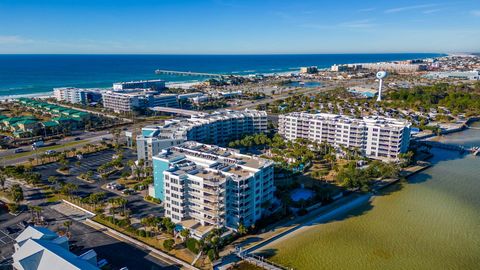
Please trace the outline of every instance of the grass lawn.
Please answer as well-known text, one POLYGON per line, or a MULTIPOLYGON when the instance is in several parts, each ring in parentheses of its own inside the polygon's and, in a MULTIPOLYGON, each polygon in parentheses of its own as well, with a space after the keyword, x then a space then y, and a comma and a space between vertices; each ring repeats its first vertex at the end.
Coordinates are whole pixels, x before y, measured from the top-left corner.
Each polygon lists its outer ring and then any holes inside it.
MULTIPOLYGON (((88 140, 82 140, 78 141, 74 141, 63 144, 44 147, 39 148, 39 154, 40 154, 48 150, 54 150, 77 145, 88 142, 86 141, 88 140)), ((6 160, 10 160, 28 156, 33 155, 31 156, 35 155, 35 152, 31 151, 27 152, 24 152, 16 154, 6 157, 6 160)))

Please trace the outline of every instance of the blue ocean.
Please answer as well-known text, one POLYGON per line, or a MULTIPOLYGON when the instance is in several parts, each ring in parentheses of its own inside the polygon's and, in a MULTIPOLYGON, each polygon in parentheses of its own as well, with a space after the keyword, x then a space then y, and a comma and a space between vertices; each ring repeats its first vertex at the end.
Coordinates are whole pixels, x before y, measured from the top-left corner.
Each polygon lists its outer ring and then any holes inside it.
POLYGON ((77 87, 110 87, 113 82, 146 79, 164 79, 168 82, 178 82, 203 80, 203 78, 195 77, 156 75, 154 71, 158 69, 168 70, 231 74, 277 73, 292 71, 298 71, 301 66, 317 66, 322 69, 335 64, 377 62, 426 58, 439 56, 442 54, 424 53, 403 53, 401 54, 340 54, 264 55, 0 55, 0 97, 8 96, 13 97, 51 92, 52 88, 68 86, 77 87))

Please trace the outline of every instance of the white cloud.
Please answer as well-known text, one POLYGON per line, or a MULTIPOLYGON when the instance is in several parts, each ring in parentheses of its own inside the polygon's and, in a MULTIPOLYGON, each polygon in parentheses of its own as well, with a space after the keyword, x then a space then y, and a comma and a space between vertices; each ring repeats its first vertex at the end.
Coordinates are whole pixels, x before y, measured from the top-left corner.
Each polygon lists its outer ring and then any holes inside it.
POLYGON ((366 29, 375 27, 377 24, 373 23, 373 19, 363 19, 365 20, 348 21, 330 25, 322 24, 308 23, 300 25, 300 27, 307 28, 326 30, 327 29, 350 28, 353 29, 366 29))
POLYGON ((474 17, 475 16, 480 17, 480 10, 472 10, 471 13, 474 17))
POLYGON ((371 28, 377 25, 373 23, 373 20, 369 19, 364 19, 366 20, 361 20, 345 22, 344 22, 338 25, 342 27, 353 28, 371 28))
POLYGON ((426 10, 421 13, 425 14, 429 14, 436 13, 443 10, 444 9, 428 9, 430 10, 426 10))
POLYGON ((395 8, 385 10, 385 13, 396 13, 406 11, 422 9, 431 8, 439 5, 437 4, 425 4, 423 5, 417 5, 407 6, 395 8))
POLYGON ((0 45, 6 45, 19 44, 23 44, 30 43, 33 41, 31 40, 25 39, 19 36, 15 35, 0 35, 0 45))

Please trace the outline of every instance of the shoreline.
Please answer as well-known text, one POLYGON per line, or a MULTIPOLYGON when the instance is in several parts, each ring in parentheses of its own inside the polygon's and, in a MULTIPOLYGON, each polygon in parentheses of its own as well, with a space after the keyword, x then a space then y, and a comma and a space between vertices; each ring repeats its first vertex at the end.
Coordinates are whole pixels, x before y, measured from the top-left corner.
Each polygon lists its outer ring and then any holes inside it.
MULTIPOLYGON (((313 213, 309 213, 311 216, 301 224, 301 220, 296 220, 297 224, 294 228, 290 227, 287 222, 284 226, 285 230, 278 233, 250 246, 245 249, 246 253, 256 254, 260 254, 271 246, 296 236, 313 225, 319 225, 330 222, 340 215, 348 214, 349 209, 343 214, 341 210, 352 206, 351 211, 364 204, 360 203, 356 206, 353 206, 359 197, 370 196, 366 202, 373 200, 377 197, 376 193, 388 187, 399 183, 402 177, 407 179, 425 170, 434 166, 431 162, 427 162, 435 155, 431 154, 422 158, 417 165, 408 167, 403 169, 403 174, 397 179, 393 179, 378 185, 376 189, 370 192, 364 194, 352 193, 345 196, 343 200, 337 201, 337 203, 342 202, 339 206, 332 208, 332 205, 327 205, 317 210, 314 216, 313 213), (321 214, 317 215, 319 211, 321 214)), ((469 124, 479 121, 480 117, 471 117, 465 120, 465 124, 463 129, 455 131, 455 133, 467 130, 469 124)))
MULTIPOLYGON (((268 70, 263 71, 259 71, 252 69, 251 70, 235 71, 219 73, 219 74, 223 74, 237 76, 249 76, 259 74, 266 76, 272 76, 276 75, 283 76, 292 74, 298 74, 300 67, 296 66, 295 67, 275 68, 271 68, 268 70)), ((1 95, 2 92, 0 88, 0 100, 4 100, 15 99, 22 97, 31 97, 42 98, 49 97, 53 95, 53 89, 50 91, 45 91, 34 93, 21 94, 13 95, 1 95)), ((178 88, 187 89, 194 85, 199 84, 207 80, 206 78, 202 80, 193 80, 175 81, 167 82, 167 87, 169 86, 178 88)), ((439 53, 431 53, 436 56, 409 58, 401 60, 378 61, 374 62, 364 62, 369 64, 380 63, 385 63, 399 61, 403 61, 417 59, 426 59, 434 57, 442 57, 447 54, 439 53)), ((319 70, 323 70, 328 69, 328 65, 318 65, 319 70)), ((358 63, 353 61, 346 63, 336 63, 339 64, 353 64, 358 63)), ((78 87, 81 88, 110 88, 108 87, 78 87)), ((24 87, 18 87, 18 90, 22 90, 24 87)), ((363 54, 351 54, 354 55, 365 55, 363 54)), ((62 86, 54 86, 57 87, 65 87, 66 85, 62 86)), ((324 55, 322 54, 311 54, 314 55, 324 55)), ((12 90, 5 89, 5 92, 12 90)), ((414 55, 415 53, 405 53, 414 55)), ((71 85, 75 85, 75 83, 70 83, 71 85)), ((376 55, 375 53, 370 55, 376 55)))
POLYGON ((311 226, 322 223, 326 223, 341 215, 343 215, 361 206, 375 198, 377 193, 391 186, 399 183, 402 179, 401 177, 405 177, 407 179, 433 166, 432 164, 426 161, 434 155, 430 155, 418 165, 408 167, 403 170, 404 174, 400 177, 396 179, 384 180, 375 187, 371 192, 361 193, 352 192, 331 203, 316 209, 308 214, 313 216, 311 219, 307 219, 304 223, 301 223, 289 228, 288 224, 283 225, 288 229, 277 234, 267 238, 253 245, 248 247, 244 250, 245 254, 256 253, 261 253, 264 248, 274 243, 286 240, 307 229, 311 226), (336 208, 334 204, 339 204, 336 208), (316 216, 317 213, 321 213, 320 215, 316 216))

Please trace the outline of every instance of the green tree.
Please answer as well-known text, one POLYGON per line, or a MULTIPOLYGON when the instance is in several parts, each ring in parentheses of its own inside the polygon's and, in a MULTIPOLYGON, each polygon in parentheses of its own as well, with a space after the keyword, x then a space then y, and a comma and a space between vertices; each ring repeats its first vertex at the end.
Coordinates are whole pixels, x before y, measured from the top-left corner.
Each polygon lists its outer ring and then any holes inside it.
POLYGON ((59 181, 57 177, 55 176, 49 176, 47 180, 48 182, 54 186, 56 186, 57 185, 59 181))
POLYGON ((23 190, 19 184, 15 184, 11 186, 10 191, 10 195, 13 201, 18 204, 20 201, 24 200, 24 195, 23 190))
POLYGON ((5 190, 6 178, 4 174, 2 173, 4 172, 0 172, 0 185, 2 189, 3 192, 5 190))
POLYGON ((171 251, 173 249, 175 242, 173 239, 167 239, 163 242, 163 246, 167 251, 171 251))
POLYGON ((190 230, 185 228, 181 230, 180 233, 181 237, 184 239, 188 239, 190 235, 190 230))
POLYGON ((241 223, 240 223, 237 230, 239 231, 237 232, 241 235, 243 235, 247 234, 247 228, 241 223))

